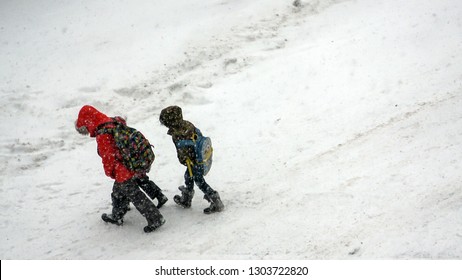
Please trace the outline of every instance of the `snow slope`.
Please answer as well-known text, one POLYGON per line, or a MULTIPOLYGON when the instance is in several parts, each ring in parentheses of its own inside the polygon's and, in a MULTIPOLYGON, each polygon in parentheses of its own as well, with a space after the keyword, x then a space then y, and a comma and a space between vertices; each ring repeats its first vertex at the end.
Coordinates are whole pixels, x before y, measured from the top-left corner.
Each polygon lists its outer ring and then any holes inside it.
POLYGON ((462 67, 462 2, 455 0, 368 1, 304 0, 301 7, 294 7, 291 1, 202 0, 152 1, 22 1, 0 2, 0 92, 1 96, 0 191, 3 199, 0 205, 0 258, 5 259, 426 259, 461 259, 462 253, 462 67), (168 222, 156 232, 146 235, 142 231, 145 221, 136 210, 128 212, 123 227, 106 226, 100 219, 101 213, 110 211, 111 180, 105 177, 93 140, 76 134, 73 124, 79 109, 83 104, 91 104, 110 115, 126 115, 131 125, 141 130, 155 146, 156 160, 150 176, 171 199, 182 182, 183 167, 177 163, 173 144, 157 120, 162 107, 175 104, 183 108, 184 116, 212 138, 214 145, 214 166, 206 179, 220 194, 227 209, 223 213, 207 216, 201 212, 208 205, 197 188, 192 209, 185 210, 175 206, 172 199, 160 210, 168 222))

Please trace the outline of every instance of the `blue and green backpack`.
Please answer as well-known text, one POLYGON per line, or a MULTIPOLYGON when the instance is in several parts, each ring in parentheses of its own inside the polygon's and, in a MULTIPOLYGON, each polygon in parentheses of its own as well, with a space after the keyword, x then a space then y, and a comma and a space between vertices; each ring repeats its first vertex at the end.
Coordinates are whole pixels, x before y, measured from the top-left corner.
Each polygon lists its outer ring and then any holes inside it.
POLYGON ((194 148, 196 159, 196 164, 203 165, 204 171, 204 176, 210 171, 212 164, 213 149, 211 140, 209 137, 203 136, 200 130, 196 127, 195 133, 192 139, 184 140, 180 140, 175 143, 177 148, 181 148, 189 146, 193 146, 194 148))

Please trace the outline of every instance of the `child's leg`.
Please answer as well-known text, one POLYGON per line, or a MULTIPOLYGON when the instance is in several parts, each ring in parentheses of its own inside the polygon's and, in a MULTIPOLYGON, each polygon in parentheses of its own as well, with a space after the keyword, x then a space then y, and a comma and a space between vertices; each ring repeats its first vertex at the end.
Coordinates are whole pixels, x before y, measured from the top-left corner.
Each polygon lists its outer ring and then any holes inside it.
POLYGON ((120 184, 119 187, 120 189, 125 195, 133 204, 136 208, 146 219, 148 223, 148 226, 155 224, 159 224, 164 222, 163 216, 160 213, 151 200, 149 200, 147 196, 142 192, 134 179, 132 179, 127 181, 120 184))
POLYGON ((142 177, 137 179, 136 181, 141 189, 153 200, 156 199, 158 200, 157 208, 161 208, 168 200, 168 198, 163 194, 161 189, 151 180, 148 179, 150 178, 146 175, 142 177))
POLYGON ((191 205, 192 199, 194 195, 194 182, 193 177, 191 177, 188 170, 186 170, 184 177, 186 186, 180 186, 179 189, 181 192, 181 196, 179 195, 175 195, 174 198, 175 203, 185 208, 187 208, 191 207, 191 205))
POLYGON ((212 204, 204 210, 204 213, 207 214, 223 211, 224 206, 218 193, 209 186, 205 181, 203 174, 204 170, 202 165, 195 165, 193 168, 193 177, 194 181, 204 194, 204 199, 205 199, 212 204))
POLYGON ((119 220, 123 218, 127 211, 129 207, 129 200, 127 196, 122 192, 120 186, 116 183, 114 183, 113 190, 111 194, 112 204, 113 207, 112 212, 112 217, 117 220, 119 220))
POLYGON ((201 165, 194 165, 192 170, 193 172, 193 177, 190 179, 194 181, 199 188, 206 196, 209 196, 216 192, 206 183, 206 182, 203 175, 203 166, 201 165))
POLYGON ((188 168, 185 172, 184 176, 185 184, 187 190, 193 190, 194 188, 194 177, 192 176, 190 176, 190 174, 188 170, 188 168))

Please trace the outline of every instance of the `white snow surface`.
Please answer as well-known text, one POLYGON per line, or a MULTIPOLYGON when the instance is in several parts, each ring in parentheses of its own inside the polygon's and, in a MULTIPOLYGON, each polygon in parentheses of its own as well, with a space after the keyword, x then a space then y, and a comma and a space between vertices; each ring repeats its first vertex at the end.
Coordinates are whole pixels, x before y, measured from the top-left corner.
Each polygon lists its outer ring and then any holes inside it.
POLYGON ((462 252, 462 0, 301 0, 301 7, 295 7, 292 0, 187 0, 165 1, 135 0, 62 1, 2 0, 0 4, 0 237, 0 258, 8 259, 461 259, 462 252), (77 134, 74 125, 79 109, 89 103, 106 114, 127 116, 129 125, 143 132, 155 147, 156 160, 149 175, 171 200, 160 210, 166 220, 165 225, 149 235, 143 232, 146 221, 132 206, 121 227, 103 223, 100 215, 111 210, 112 179, 105 177, 94 139, 77 134), (173 197, 183 183, 184 167, 178 163, 173 143, 158 119, 161 109, 174 104, 181 106, 185 117, 212 139, 214 146, 214 165, 205 180, 221 194, 226 210, 220 214, 204 215, 202 211, 208 205, 197 186, 192 208, 182 209, 174 204, 173 197))

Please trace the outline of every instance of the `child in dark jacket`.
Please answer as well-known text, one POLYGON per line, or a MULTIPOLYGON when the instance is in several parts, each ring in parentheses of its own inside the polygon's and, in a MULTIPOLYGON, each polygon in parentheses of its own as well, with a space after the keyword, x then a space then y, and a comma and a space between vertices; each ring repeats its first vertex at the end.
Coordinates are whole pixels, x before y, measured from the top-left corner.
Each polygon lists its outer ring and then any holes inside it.
POLYGON ((183 119, 181 107, 176 106, 171 106, 161 110, 160 119, 161 124, 169 128, 167 134, 171 135, 177 151, 177 155, 179 162, 187 167, 184 177, 186 187, 180 186, 181 195, 175 195, 174 200, 177 204, 185 208, 191 207, 191 202, 194 195, 194 182, 204 194, 204 199, 210 202, 210 206, 204 209, 204 213, 209 214, 222 211, 225 208, 218 193, 207 184, 204 178, 204 166, 197 162, 194 146, 184 146, 178 145, 179 141, 186 140, 194 140, 196 128, 192 123, 183 119))

